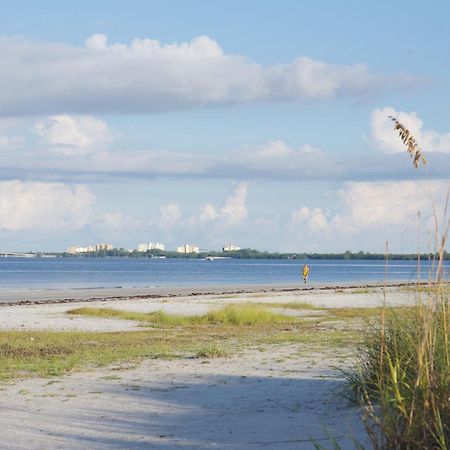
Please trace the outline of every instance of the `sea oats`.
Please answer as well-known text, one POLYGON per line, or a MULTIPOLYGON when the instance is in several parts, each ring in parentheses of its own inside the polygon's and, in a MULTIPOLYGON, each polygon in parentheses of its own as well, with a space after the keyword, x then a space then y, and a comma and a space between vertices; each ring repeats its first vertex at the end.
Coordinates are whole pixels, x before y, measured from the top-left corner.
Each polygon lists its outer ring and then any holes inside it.
POLYGON ((410 131, 393 116, 388 116, 395 124, 393 129, 397 130, 402 141, 405 145, 409 154, 413 160, 413 164, 417 170, 420 161, 422 161, 423 165, 426 165, 426 160, 422 150, 413 136, 410 131))

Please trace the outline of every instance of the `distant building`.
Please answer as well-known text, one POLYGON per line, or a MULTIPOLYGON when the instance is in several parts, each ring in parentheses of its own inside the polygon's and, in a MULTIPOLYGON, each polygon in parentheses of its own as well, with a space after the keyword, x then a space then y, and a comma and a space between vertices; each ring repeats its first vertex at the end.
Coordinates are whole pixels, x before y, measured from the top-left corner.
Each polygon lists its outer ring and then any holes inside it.
POLYGON ((113 245, 108 243, 99 243, 101 244, 96 244, 95 249, 95 251, 106 251, 111 250, 113 249, 113 245))
POLYGON ((198 246, 187 244, 177 247, 177 252, 180 253, 186 253, 184 254, 193 253, 197 253, 198 255, 199 251, 200 251, 198 246))
POLYGON ((69 248, 68 246, 67 252, 71 254, 77 254, 82 253, 95 252, 96 250, 95 246, 70 246, 69 248))
POLYGON ((164 251, 165 249, 165 245, 157 242, 151 243, 153 242, 149 242, 147 243, 143 243, 138 245, 138 251, 141 252, 145 252, 149 250, 159 250, 164 251))
POLYGON ((239 246, 231 245, 226 245, 222 247, 223 252, 228 252, 237 251, 241 249, 239 246))
POLYGON ((84 253, 95 252, 103 250, 112 250, 113 248, 112 244, 98 244, 94 246, 93 245, 81 246, 72 246, 68 247, 67 252, 67 253, 72 254, 77 254, 84 253))

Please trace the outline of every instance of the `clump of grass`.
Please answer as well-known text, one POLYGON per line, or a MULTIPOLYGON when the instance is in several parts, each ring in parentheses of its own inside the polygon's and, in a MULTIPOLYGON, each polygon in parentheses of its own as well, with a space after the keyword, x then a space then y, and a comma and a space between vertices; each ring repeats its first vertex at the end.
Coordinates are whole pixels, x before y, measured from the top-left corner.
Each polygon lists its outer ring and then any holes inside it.
POLYGON ((358 355, 359 363, 359 371, 350 377, 356 396, 365 406, 365 418, 368 431, 375 448, 425 448, 446 449, 450 447, 450 350, 448 336, 450 311, 448 302, 442 299, 440 305, 424 306, 399 314, 395 312, 388 313, 378 327, 368 333, 358 355))
POLYGON ((203 346, 197 351, 195 356, 198 358, 209 358, 207 359, 216 358, 220 358, 228 356, 230 352, 228 348, 222 345, 219 345, 215 343, 210 343, 212 344, 207 344, 203 346))
POLYGON ((298 319, 281 314, 275 313, 269 310, 252 305, 228 305, 221 309, 209 312, 200 318, 207 323, 212 324, 239 325, 258 325, 265 324, 288 323, 293 323, 298 322, 298 319))
MULTIPOLYGON (((437 226, 435 230, 439 259, 436 270, 435 284, 430 280, 430 285, 426 292, 426 303, 423 299, 421 285, 417 286, 418 302, 417 307, 407 310, 383 310, 378 324, 367 333, 357 355, 358 369, 356 373, 348 375, 355 396, 364 405, 364 418, 368 434, 375 449, 435 449, 446 450, 450 448, 450 301, 442 279, 442 261, 450 222, 445 221, 441 236, 437 238, 439 230, 437 226)), ((393 117, 392 119, 417 169, 420 161, 425 162, 422 152, 410 132, 393 117)))
POLYGON ((174 355, 179 355, 191 350, 194 346, 192 342, 183 336, 177 336, 173 338, 162 333, 138 332, 103 333, 77 332, 17 331, 5 331, 0 333, 0 381, 18 377, 41 376, 58 376, 77 368, 106 365, 116 361, 129 360, 144 357, 158 357, 169 354, 174 355))
POLYGON ((280 303, 273 302, 269 303, 264 303, 263 305, 272 307, 277 308, 282 308, 298 310, 326 310, 327 308, 316 306, 310 303, 304 302, 286 302, 280 303))
POLYGON ((258 305, 245 304, 243 305, 231 304, 217 310, 214 310, 202 315, 194 315, 190 316, 182 315, 169 314, 162 311, 147 313, 124 311, 114 309, 102 308, 79 308, 69 311, 69 314, 108 318, 118 318, 144 322, 148 323, 155 327, 160 327, 206 325, 258 325, 282 323, 293 323, 298 321, 298 319, 284 315, 275 313, 266 309, 262 308, 258 305))

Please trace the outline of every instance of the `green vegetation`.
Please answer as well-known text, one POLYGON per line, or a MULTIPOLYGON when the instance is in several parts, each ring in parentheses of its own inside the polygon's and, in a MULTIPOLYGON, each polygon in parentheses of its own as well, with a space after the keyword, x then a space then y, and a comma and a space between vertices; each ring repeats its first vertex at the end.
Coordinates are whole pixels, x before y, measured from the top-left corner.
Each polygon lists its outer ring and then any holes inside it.
POLYGON ((170 358, 192 356, 209 358, 223 356, 233 352, 245 345, 255 344, 259 338, 281 331, 288 325, 301 333, 302 324, 300 320, 271 312, 257 307, 232 305, 200 316, 187 316, 171 315, 160 312, 145 314, 113 310, 84 308, 74 312, 97 317, 115 317, 138 320, 153 327, 136 332, 122 332, 106 333, 84 332, 6 331, 0 333, 0 380, 22 377, 37 376, 56 376, 75 369, 101 366, 120 361, 131 361, 142 358, 170 358))
MULTIPOLYGON (((324 259, 337 260, 385 260, 387 255, 381 253, 373 253, 361 251, 355 252, 348 251, 341 253, 306 253, 300 252, 296 253, 292 252, 288 253, 261 251, 248 248, 230 252, 214 251, 202 251, 198 254, 194 253, 185 254, 172 251, 150 250, 146 252, 140 252, 136 250, 131 251, 121 248, 110 250, 105 250, 77 255, 73 255, 68 253, 60 253, 55 255, 71 257, 113 257, 146 258, 159 257, 193 259, 203 259, 208 256, 217 257, 225 257, 239 259, 277 259, 320 260, 324 259)), ((417 261, 418 255, 416 254, 388 254, 387 260, 408 260, 417 261)), ((428 254, 421 254, 420 259, 424 261, 432 260, 433 258, 437 259, 438 255, 428 254)), ((450 253, 444 251, 443 256, 443 260, 450 260, 450 253)))
POLYGON ((280 314, 277 314, 253 304, 237 305, 239 304, 232 304, 220 309, 211 311, 203 315, 194 315, 192 316, 168 314, 162 311, 146 313, 122 311, 113 309, 99 308, 79 308, 69 311, 70 314, 109 318, 119 318, 149 323, 154 327, 192 326, 195 325, 255 325, 281 323, 293 323, 298 322, 298 319, 280 314))
POLYGON ((222 345, 214 344, 216 343, 210 343, 212 344, 207 344, 199 349, 196 354, 196 357, 201 358, 217 358, 229 356, 230 352, 228 348, 222 345))
MULTIPOLYGON (((344 328, 341 322, 338 330, 327 320, 328 314, 309 320, 286 316, 271 309, 271 304, 234 304, 197 316, 172 315, 161 312, 143 313, 105 309, 83 308, 71 311, 71 314, 80 314, 94 317, 134 319, 146 326, 142 331, 114 332, 55 332, 33 331, 0 331, 0 381, 18 377, 43 376, 57 376, 76 369, 103 366, 116 362, 137 361, 142 358, 167 358, 190 357, 210 358, 227 356, 246 346, 276 345, 289 343, 303 346, 330 347, 353 345, 359 338, 360 320, 352 317, 344 328)), ((289 304, 276 304, 277 307, 294 306, 311 308, 311 305, 289 304)))
POLYGON ((448 449, 450 445, 450 344, 449 340, 450 322, 450 311, 448 299, 442 297, 440 302, 426 306, 422 306, 399 313, 398 311, 387 312, 382 321, 366 335, 358 353, 359 371, 349 376, 350 381, 357 399, 366 407, 366 423, 375 448, 448 449))
MULTIPOLYGON (((450 445, 450 303, 448 286, 443 283, 443 260, 450 256, 445 250, 450 224, 447 213, 449 191, 441 222, 434 212, 436 252, 434 272, 430 274, 429 287, 417 286, 417 306, 408 310, 384 310, 376 325, 365 336, 357 354, 357 370, 347 375, 355 397, 363 405, 366 428, 374 449, 433 449, 448 450, 450 445), (442 229, 438 228, 438 223, 443 223, 442 229)), ((390 117, 395 123, 395 127, 414 163, 416 170, 421 160, 425 164, 425 159, 417 142, 408 129, 394 118, 390 117)), ((431 202, 435 211, 435 203, 431 197, 431 202)))

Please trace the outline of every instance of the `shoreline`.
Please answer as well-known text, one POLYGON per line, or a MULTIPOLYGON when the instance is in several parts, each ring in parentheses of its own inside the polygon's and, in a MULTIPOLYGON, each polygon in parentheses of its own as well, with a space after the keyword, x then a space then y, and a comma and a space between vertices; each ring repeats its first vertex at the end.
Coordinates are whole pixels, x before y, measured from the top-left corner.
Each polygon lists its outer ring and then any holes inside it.
MULTIPOLYGON (((209 295, 222 295, 268 293, 286 293, 312 291, 329 291, 343 289, 367 289, 372 288, 417 286, 418 282, 409 282, 400 281, 387 283, 381 282, 362 282, 358 283, 350 282, 311 283, 306 285, 300 284, 275 284, 239 285, 167 286, 147 287, 143 288, 137 287, 87 288, 11 290, 0 291, 0 307, 19 305, 59 304, 60 303, 105 301, 162 298, 191 297, 209 295)), ((429 282, 421 282, 420 285, 427 285, 429 282)))

